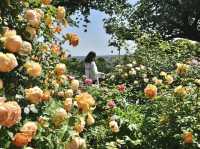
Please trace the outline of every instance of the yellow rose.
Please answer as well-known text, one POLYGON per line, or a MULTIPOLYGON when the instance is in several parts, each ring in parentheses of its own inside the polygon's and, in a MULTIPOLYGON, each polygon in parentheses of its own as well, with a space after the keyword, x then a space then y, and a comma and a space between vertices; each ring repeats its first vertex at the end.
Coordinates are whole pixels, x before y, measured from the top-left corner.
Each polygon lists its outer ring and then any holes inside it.
POLYGON ((89 125, 89 126, 95 123, 95 120, 92 114, 90 113, 88 113, 87 120, 87 125, 89 125))
POLYGON ((57 10, 57 14, 56 18, 59 20, 63 20, 65 17, 65 8, 61 6, 58 6, 57 10))
POLYGON ((179 96, 183 96, 187 95, 187 91, 188 91, 186 87, 184 87, 181 85, 179 86, 174 89, 174 93, 179 96))
POLYGON ((73 96, 73 90, 71 89, 69 89, 65 91, 65 96, 69 98, 73 96))
POLYGON ((79 137, 74 137, 76 138, 72 138, 68 144, 66 145, 65 149, 86 149, 87 148, 86 145, 86 141, 83 139, 79 137))
POLYGON ((14 30, 10 30, 10 29, 6 27, 4 31, 4 33, 3 37, 5 38, 13 36, 16 36, 16 31, 14 30))
POLYGON ((77 80, 72 80, 71 82, 71 86, 70 86, 72 90, 77 91, 79 87, 79 81, 77 80))
POLYGON ((3 89, 3 81, 4 80, 0 79, 0 89, 3 89))
POLYGON ((60 63, 56 65, 55 69, 55 73, 58 75, 63 75, 65 73, 66 69, 66 65, 61 63, 60 63))
POLYGON ((5 38, 5 40, 4 45, 6 49, 10 52, 17 53, 15 52, 19 52, 18 51, 22 46, 22 41, 21 37, 17 35, 12 35, 14 36, 9 36, 5 38))
POLYGON ((78 95, 75 97, 76 99, 79 110, 81 110, 83 112, 88 112, 90 109, 90 107, 95 105, 95 101, 91 95, 86 92, 87 93, 82 93, 79 95, 78 95))
POLYGON ((61 108, 58 108, 55 113, 54 117, 53 118, 53 124, 54 122, 55 126, 58 126, 64 122, 67 117, 67 111, 66 113, 65 109, 61 108))
POLYGON ((25 18, 30 26, 37 28, 39 27, 42 15, 42 14, 41 10, 37 9, 39 10, 27 10, 25 13, 25 18))
POLYGON ((166 76, 168 74, 166 72, 162 71, 160 72, 160 76, 166 76))
POLYGON ((179 63, 175 64, 177 65, 176 73, 180 75, 184 75, 188 72, 189 68, 189 65, 179 63))
POLYGON ((36 86, 37 87, 26 89, 25 90, 25 96, 26 98, 30 103, 37 104, 41 102, 42 102, 43 92, 40 88, 36 86))
POLYGON ((21 49, 19 49, 19 54, 21 55, 25 55, 30 54, 32 50, 32 46, 31 43, 27 42, 28 41, 23 41, 21 49))
POLYGON ((64 102, 64 109, 68 112, 70 112, 72 108, 73 103, 72 98, 66 98, 64 102))
POLYGON ((110 129, 111 127, 112 132, 116 133, 119 132, 119 128, 117 122, 115 121, 111 121, 109 124, 110 129))
POLYGON ((0 53, 0 67, 1 65, 0 70, 0 72, 9 72, 13 70, 14 68, 18 66, 18 63, 16 59, 15 55, 14 55, 10 53, 5 54, 1 52, 0 53))
POLYGON ((38 128, 37 125, 37 123, 35 122, 29 121, 25 123, 20 130, 22 133, 25 133, 31 136, 35 136, 38 128))
POLYGON ((65 82, 66 80, 67 82, 67 78, 66 75, 59 75, 58 80, 59 78, 58 83, 60 84, 64 84, 65 82))
POLYGON ((74 129, 75 129, 77 133, 81 133, 83 131, 85 127, 85 121, 82 117, 80 120, 80 121, 75 124, 74 129))
POLYGON ((166 75, 165 78, 166 83, 168 84, 172 84, 174 80, 172 76, 170 75, 166 75))
POLYGON ((64 95, 65 95, 63 91, 59 91, 58 94, 59 97, 64 97, 64 95))
POLYGON ((78 45, 79 44, 79 40, 80 40, 78 36, 79 35, 73 34, 75 33, 70 33, 69 36, 69 44, 73 46, 74 47, 78 45))
POLYGON ((24 65, 26 69, 26 71, 29 76, 36 77, 40 76, 42 72, 42 68, 39 63, 33 61, 29 61, 28 63, 27 61, 25 65, 24 65))
POLYGON ((0 105, 0 125, 10 128, 8 127, 11 127, 21 120, 21 108, 18 104, 17 102, 13 101, 4 102, 4 99, 3 102, 1 98, 0 105))
POLYGON ((148 84, 146 88, 144 90, 145 96, 151 98, 152 99, 156 97, 157 95, 157 87, 155 85, 149 84, 148 84))

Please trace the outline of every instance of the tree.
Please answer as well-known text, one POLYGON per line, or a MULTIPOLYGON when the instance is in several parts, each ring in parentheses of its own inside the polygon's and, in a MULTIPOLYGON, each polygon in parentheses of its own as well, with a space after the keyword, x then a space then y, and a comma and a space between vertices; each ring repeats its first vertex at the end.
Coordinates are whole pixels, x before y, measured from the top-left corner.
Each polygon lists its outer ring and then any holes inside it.
POLYGON ((165 39, 169 40, 175 38, 184 38, 196 41, 200 41, 200 0, 192 0, 188 1, 184 0, 171 0, 167 1, 161 0, 140 0, 131 8, 127 7, 120 15, 110 19, 106 23, 107 32, 113 34, 120 39, 127 40, 133 40, 139 35, 140 37, 141 32, 146 33, 158 33, 165 39))

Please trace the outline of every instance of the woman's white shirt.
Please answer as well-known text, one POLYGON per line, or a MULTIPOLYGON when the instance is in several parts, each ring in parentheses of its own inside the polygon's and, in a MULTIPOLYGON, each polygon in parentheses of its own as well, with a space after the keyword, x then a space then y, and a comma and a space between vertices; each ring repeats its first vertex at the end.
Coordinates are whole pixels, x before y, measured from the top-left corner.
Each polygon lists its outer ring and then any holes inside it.
POLYGON ((99 73, 95 62, 95 61, 90 62, 92 63, 85 63, 85 74, 87 77, 88 78, 92 79, 93 81, 97 81, 97 84, 99 84, 99 79, 100 71, 99 73))

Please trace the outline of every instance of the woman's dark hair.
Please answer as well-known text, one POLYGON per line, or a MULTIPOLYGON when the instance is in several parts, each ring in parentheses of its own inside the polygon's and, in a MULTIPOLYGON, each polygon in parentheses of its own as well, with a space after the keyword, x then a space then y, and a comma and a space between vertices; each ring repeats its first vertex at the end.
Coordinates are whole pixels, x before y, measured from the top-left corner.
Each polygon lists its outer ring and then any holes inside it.
POLYGON ((90 52, 89 52, 85 59, 86 64, 87 63, 90 63, 95 60, 96 56, 96 53, 92 51, 90 52))

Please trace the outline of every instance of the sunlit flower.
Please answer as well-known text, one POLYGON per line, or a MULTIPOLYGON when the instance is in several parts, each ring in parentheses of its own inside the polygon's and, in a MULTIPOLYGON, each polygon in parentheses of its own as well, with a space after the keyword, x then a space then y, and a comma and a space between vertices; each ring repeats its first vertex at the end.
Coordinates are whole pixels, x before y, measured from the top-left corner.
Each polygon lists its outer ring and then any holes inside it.
POLYGON ((92 114, 90 113, 88 113, 87 118, 87 125, 89 125, 89 126, 95 123, 95 120, 92 114))
POLYGON ((65 109, 62 108, 58 108, 55 113, 54 117, 53 118, 53 122, 55 126, 58 126, 64 122, 67 117, 67 111, 66 113, 65 109))
POLYGON ((135 61, 133 61, 132 64, 135 65, 138 63, 135 61))
POLYGON ((192 144, 193 142, 193 136, 192 132, 184 132, 183 136, 183 140, 185 144, 192 144))
POLYGON ((144 65, 140 65, 141 70, 144 70, 146 67, 144 65))
POLYGON ((29 135, 33 137, 34 136, 36 135, 37 129, 38 129, 37 124, 36 122, 29 121, 25 123, 20 130, 21 132, 29 135))
POLYGON ((57 14, 56 18, 59 20, 63 20, 65 17, 65 12, 66 14, 65 9, 65 8, 61 6, 58 6, 57 10, 57 14))
POLYGON ((10 52, 16 53, 22 46, 22 40, 21 36, 16 35, 16 31, 13 31, 8 29, 5 33, 4 36, 5 40, 4 38, 4 45, 6 49, 10 52))
POLYGON ((136 70, 140 71, 142 69, 139 67, 135 67, 136 70))
POLYGON ((58 94, 59 97, 64 97, 65 93, 63 91, 59 91, 58 94))
POLYGON ((9 72, 13 70, 14 68, 18 66, 18 63, 16 59, 15 55, 14 55, 10 53, 5 54, 1 52, 0 53, 0 67, 1 65, 0 70, 0 72, 9 72))
POLYGON ((187 95, 187 91, 188 91, 186 87, 184 87, 181 85, 179 86, 174 89, 174 93, 179 96, 183 96, 187 95))
POLYGON ((69 36, 69 44, 73 46, 74 47, 78 45, 79 44, 79 40, 80 40, 78 36, 79 35, 73 34, 75 33, 70 33, 69 36))
POLYGON ((76 132, 80 133, 84 130, 85 126, 85 120, 82 118, 80 118, 80 121, 75 124, 74 128, 76 131, 76 132))
POLYGON ((109 126, 111 128, 112 132, 116 133, 119 132, 119 128, 117 122, 115 121, 110 121, 109 126))
POLYGON ((27 21, 30 26, 37 28, 39 27, 42 15, 43 15, 40 9, 34 10, 29 9, 29 11, 28 9, 25 13, 25 17, 24 17, 27 21))
POLYGON ((116 65, 115 68, 119 69, 119 68, 123 67, 120 65, 116 65))
POLYGON ((166 76, 168 74, 166 72, 162 71, 160 72, 160 76, 166 76))
POLYGON ((65 149, 86 149, 87 147, 86 148, 86 143, 85 139, 78 137, 74 137, 76 138, 72 138, 68 144, 66 145, 65 149))
POLYGON ((172 84, 174 80, 172 76, 170 75, 166 75, 165 78, 165 82, 168 84, 172 84))
POLYGON ((25 114, 29 114, 30 112, 30 110, 28 106, 24 108, 24 112, 25 114))
POLYGON ((67 89, 65 92, 65 96, 68 98, 72 97, 73 95, 73 90, 71 89, 67 89))
POLYGON ((136 72, 134 68, 133 68, 129 71, 129 75, 136 75, 136 72))
POLYGON ((36 104, 40 103, 42 100, 43 95, 43 91, 37 86, 32 88, 26 89, 25 90, 25 96, 27 100, 31 103, 36 104))
POLYGON ((22 43, 22 47, 20 48, 18 53, 21 55, 25 55, 30 54, 32 50, 32 46, 31 43, 27 42, 28 41, 23 41, 22 43))
POLYGON ((23 147, 29 143, 30 141, 31 143, 32 138, 33 137, 25 133, 16 133, 13 139, 12 144, 13 144, 18 147, 23 147))
POLYGON ((63 75, 66 71, 66 65, 61 63, 60 63, 56 65, 55 69, 55 73, 58 75, 63 75))
POLYGON ((24 65, 26 69, 26 71, 29 76, 36 77, 40 76, 42 72, 42 68, 40 64, 36 62, 32 61, 28 61, 28 63, 27 61, 25 65, 24 65))
POLYGON ((134 65, 130 63, 126 65, 128 68, 132 68, 133 66, 134 65))
POLYGON ((33 113, 38 113, 38 109, 36 108, 35 104, 31 104, 30 106, 29 104, 30 111, 33 113))
POLYGON ((157 87, 155 85, 149 84, 148 84, 146 88, 144 90, 145 96, 152 99, 156 97, 157 95, 157 87))
POLYGON ((143 79, 145 83, 148 83, 149 81, 149 79, 147 78, 145 78, 143 79))
POLYGON ((9 102, 4 102, 0 103, 0 125, 7 127, 10 127, 14 125, 21 120, 21 108, 18 104, 17 102, 13 101, 7 101, 9 102))
POLYGON ((95 101, 91 95, 86 92, 87 93, 81 93, 81 94, 76 96, 76 99, 78 106, 79 109, 84 112, 88 112, 89 111, 91 106, 94 106, 95 102, 95 101))
POLYGON ((52 44, 51 48, 52 52, 56 54, 60 54, 61 50, 60 52, 60 46, 56 44, 52 44))
POLYGON ((68 112, 70 112, 72 108, 73 103, 72 98, 66 98, 64 102, 64 109, 68 112))
POLYGON ((189 68, 189 65, 178 63, 175 65, 177 66, 176 73, 180 75, 184 75, 188 72, 189 68))
POLYGON ((74 79, 73 81, 72 79, 70 86, 72 90, 77 91, 79 87, 79 81, 74 79))

